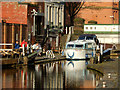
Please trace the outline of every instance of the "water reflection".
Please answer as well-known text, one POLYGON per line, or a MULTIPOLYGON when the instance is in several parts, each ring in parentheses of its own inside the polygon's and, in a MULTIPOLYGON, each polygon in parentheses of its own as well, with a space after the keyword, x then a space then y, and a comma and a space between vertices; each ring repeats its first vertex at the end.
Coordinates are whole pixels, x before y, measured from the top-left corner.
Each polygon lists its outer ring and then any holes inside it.
POLYGON ((94 75, 89 73, 88 69, 87 71, 86 68, 86 61, 66 61, 66 65, 65 74, 66 79, 65 82, 66 80, 66 85, 64 85, 68 88, 91 88, 95 86, 94 83, 94 75))
POLYGON ((13 69, 3 69, 2 72, 2 87, 5 88, 91 88, 95 87, 96 84, 95 81, 96 74, 91 73, 90 71, 86 69, 85 61, 57 61, 59 62, 46 63, 42 64, 38 64, 34 66, 25 66, 21 68, 13 69))

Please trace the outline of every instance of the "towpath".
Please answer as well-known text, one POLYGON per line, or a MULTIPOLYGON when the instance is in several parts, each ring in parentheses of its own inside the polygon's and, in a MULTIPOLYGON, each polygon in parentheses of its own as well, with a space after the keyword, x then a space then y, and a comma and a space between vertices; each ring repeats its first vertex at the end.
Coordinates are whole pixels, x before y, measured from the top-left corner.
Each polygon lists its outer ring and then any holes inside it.
POLYGON ((106 87, 104 88, 120 88, 120 69, 119 71, 120 65, 120 59, 113 59, 116 61, 109 61, 103 62, 99 64, 89 64, 87 67, 90 69, 92 69, 102 72, 104 76, 103 77, 100 81, 99 79, 98 86, 97 84, 96 88, 103 88, 103 82, 106 82, 106 87), (108 76, 110 73, 111 75, 111 76, 109 79, 108 76))

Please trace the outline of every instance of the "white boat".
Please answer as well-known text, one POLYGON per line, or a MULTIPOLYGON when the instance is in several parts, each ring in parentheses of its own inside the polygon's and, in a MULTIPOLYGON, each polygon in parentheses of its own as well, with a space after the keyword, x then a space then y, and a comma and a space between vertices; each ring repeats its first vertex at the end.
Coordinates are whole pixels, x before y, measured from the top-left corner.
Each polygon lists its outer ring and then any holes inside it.
POLYGON ((88 59, 92 57, 95 57, 95 52, 96 44, 94 40, 74 40, 76 41, 71 41, 66 44, 66 45, 65 51, 66 59, 73 59, 71 60, 76 59, 78 59, 76 60, 81 59, 88 59))

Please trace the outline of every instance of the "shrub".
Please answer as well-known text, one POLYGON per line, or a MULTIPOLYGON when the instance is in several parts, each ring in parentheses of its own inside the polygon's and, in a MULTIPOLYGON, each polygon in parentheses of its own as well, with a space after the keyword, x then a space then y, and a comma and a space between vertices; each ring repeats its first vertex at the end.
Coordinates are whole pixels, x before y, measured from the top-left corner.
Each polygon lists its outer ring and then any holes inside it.
POLYGON ((84 24, 85 20, 86 19, 80 18, 78 18, 78 17, 74 19, 74 23, 77 24, 84 24))
POLYGON ((97 21, 91 20, 87 22, 89 23, 87 24, 97 24, 97 21))

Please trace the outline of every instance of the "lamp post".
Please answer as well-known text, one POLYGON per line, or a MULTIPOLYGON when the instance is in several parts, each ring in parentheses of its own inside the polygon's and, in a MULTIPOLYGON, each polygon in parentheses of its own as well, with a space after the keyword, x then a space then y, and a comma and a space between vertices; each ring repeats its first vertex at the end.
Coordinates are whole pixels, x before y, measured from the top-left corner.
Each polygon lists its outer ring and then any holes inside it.
POLYGON ((29 32, 28 37, 28 47, 29 55, 31 52, 31 41, 30 43, 31 39, 31 34, 29 32))
POLYGON ((38 12, 37 13, 35 9, 32 10, 34 11, 30 11, 34 13, 32 14, 33 16, 33 36, 35 36, 35 16, 36 16, 38 12))

